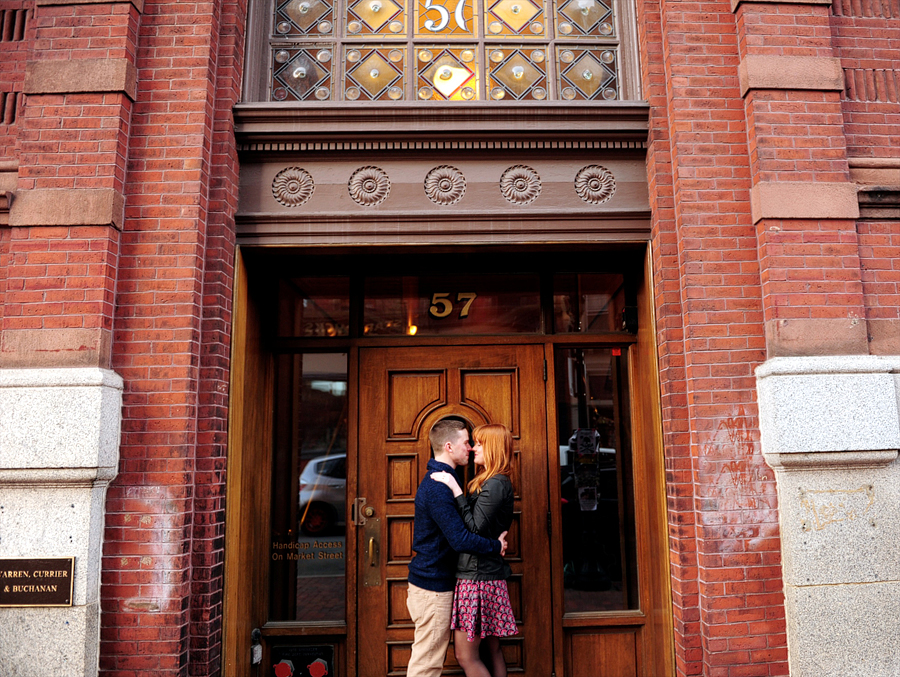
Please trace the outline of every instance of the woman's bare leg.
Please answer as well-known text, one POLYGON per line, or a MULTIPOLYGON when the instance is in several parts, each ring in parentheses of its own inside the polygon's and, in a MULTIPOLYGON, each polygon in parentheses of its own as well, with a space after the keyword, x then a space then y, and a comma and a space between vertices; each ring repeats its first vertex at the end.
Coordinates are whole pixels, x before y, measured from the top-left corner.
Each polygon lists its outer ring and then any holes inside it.
POLYGON ((485 659, 490 670, 491 677, 507 677, 507 669, 500 645, 500 638, 495 636, 489 636, 483 639, 485 659))
POLYGON ((479 653, 479 647, 481 643, 481 638, 475 637, 473 642, 468 640, 466 631, 458 629, 454 631, 454 644, 455 654, 458 662, 463 669, 467 677, 491 677, 490 673, 485 665, 481 660, 479 653))

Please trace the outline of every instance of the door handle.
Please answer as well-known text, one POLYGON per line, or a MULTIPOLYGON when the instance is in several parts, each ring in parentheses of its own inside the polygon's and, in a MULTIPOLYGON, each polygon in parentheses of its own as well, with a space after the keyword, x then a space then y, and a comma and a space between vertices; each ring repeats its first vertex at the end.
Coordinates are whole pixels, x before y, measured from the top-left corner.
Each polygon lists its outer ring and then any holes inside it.
POLYGON ((364 587, 377 587, 383 585, 380 559, 381 519, 369 517, 363 529, 362 540, 360 546, 366 550, 359 555, 367 561, 367 565, 360 562, 360 573, 362 577, 364 587))
POLYGON ((373 567, 377 566, 377 543, 374 536, 369 538, 368 543, 368 552, 369 566, 373 567))

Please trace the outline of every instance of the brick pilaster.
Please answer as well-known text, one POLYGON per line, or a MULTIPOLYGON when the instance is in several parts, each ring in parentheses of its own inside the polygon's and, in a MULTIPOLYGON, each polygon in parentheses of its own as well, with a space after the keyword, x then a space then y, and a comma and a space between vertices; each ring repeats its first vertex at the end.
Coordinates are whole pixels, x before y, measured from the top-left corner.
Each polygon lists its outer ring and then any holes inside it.
POLYGON ((110 487, 104 560, 102 674, 179 675, 218 675, 221 668, 225 456, 231 289, 234 257, 234 214, 237 198, 237 162, 230 112, 239 95, 246 4, 242 2, 145 2, 138 39, 136 100, 128 149, 125 216, 112 364, 126 382, 119 479, 110 487))
POLYGON ((139 14, 131 3, 91 4, 49 4, 38 2, 26 32, 30 46, 22 89, 27 94, 19 115, 17 181, 8 220, 14 231, 9 236, 5 310, 0 341, 0 366, 109 366, 117 262, 122 216, 127 139, 133 102, 134 41, 139 14))
MULTIPOLYGON (((731 4, 668 0, 661 3, 660 30, 655 36, 651 23, 643 27, 642 43, 651 63, 645 65, 644 82, 653 112, 648 172, 654 209, 653 240, 668 481, 678 672, 685 675, 782 675, 788 673, 775 483, 760 454, 753 367, 765 358, 762 304, 755 232, 749 206, 751 168, 739 78, 739 53, 731 4)), ((643 4, 648 20, 655 5, 643 4)))
POLYGON ((768 357, 792 355, 868 353, 856 221, 859 214, 855 186, 851 183, 841 105, 843 82, 840 64, 833 51, 828 5, 769 2, 742 2, 735 8, 741 51, 741 75, 751 154, 753 219, 757 226, 768 357))

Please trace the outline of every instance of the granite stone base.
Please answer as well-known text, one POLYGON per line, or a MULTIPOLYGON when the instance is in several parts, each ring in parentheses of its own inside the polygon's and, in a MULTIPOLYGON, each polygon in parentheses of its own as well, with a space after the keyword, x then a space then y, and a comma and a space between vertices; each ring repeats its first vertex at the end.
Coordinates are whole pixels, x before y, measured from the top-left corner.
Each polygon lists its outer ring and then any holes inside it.
POLYGON ((757 369, 762 449, 767 462, 775 471, 778 493, 791 677, 846 677, 850 676, 895 677, 900 674, 900 650, 890 627, 900 608, 900 420, 898 405, 900 358, 854 356, 774 358, 757 369))
POLYGON ((896 637, 897 611, 900 607, 900 580, 878 583, 813 586, 785 586, 786 608, 793 630, 789 635, 791 639, 790 651, 791 677, 896 677, 900 672, 900 644, 896 637))
POLYGON ((100 572, 106 488, 117 470, 123 382, 114 372, 95 368, 0 369, 0 558, 43 558, 74 557, 73 607, 24 607, 0 609, 0 676, 87 677, 98 673, 100 572))
POLYGON ((96 675, 98 671, 99 632, 99 602, 64 608, 0 608, 0 673, 5 677, 50 677, 76 675, 96 675))

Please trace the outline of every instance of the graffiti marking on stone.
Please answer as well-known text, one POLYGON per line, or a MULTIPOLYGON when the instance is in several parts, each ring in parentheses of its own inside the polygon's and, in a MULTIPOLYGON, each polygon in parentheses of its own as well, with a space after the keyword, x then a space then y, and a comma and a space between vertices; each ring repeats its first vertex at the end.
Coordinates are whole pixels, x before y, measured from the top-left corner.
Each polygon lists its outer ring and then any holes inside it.
POLYGON ((800 490, 800 504, 805 512, 803 523, 803 531, 815 530, 819 531, 835 523, 854 521, 868 514, 874 503, 874 488, 870 486, 862 486, 857 489, 849 490, 800 490))

